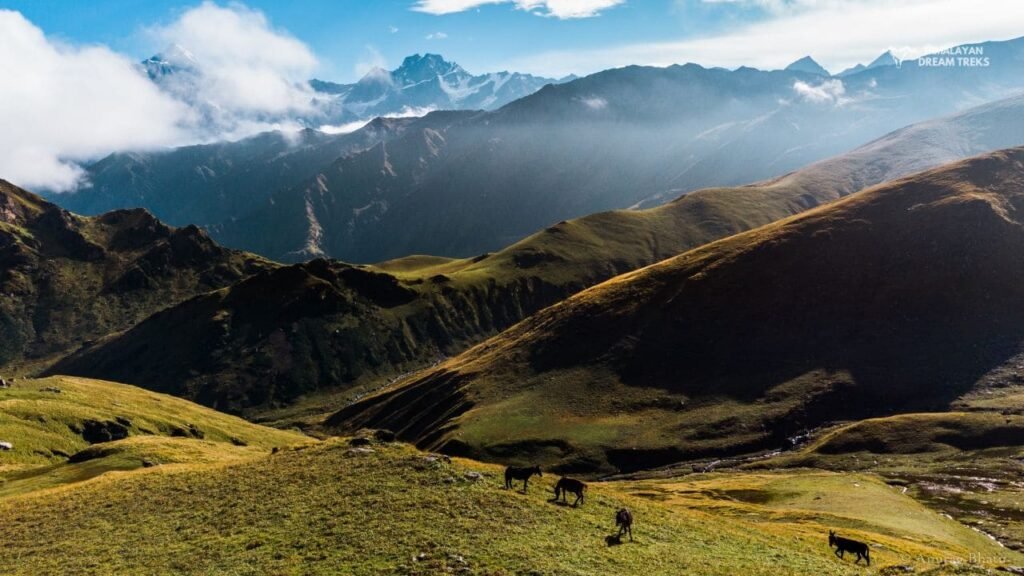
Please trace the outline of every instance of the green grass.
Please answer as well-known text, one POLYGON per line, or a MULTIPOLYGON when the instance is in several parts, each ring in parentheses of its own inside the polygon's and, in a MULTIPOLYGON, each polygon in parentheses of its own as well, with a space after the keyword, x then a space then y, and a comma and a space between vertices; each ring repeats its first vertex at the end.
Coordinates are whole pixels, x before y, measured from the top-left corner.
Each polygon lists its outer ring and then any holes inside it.
POLYGON ((975 553, 987 557, 997 554, 992 543, 926 509, 871 478, 796 474, 720 476, 669 484, 593 483, 583 506, 576 509, 547 502, 554 476, 536 480, 528 494, 501 489, 500 468, 461 459, 449 465, 403 444, 374 445, 371 453, 353 453, 344 438, 312 446, 287 449, 277 454, 217 463, 173 464, 104 476, 65 488, 0 498, 0 520, 6 528, 0 560, 14 574, 64 573, 71 574, 176 573, 199 574, 442 574, 446 573, 583 575, 604 574, 745 574, 870 574, 891 563, 931 567, 941 558, 975 553), (872 570, 835 559, 824 542, 825 527, 834 525, 878 545, 872 570), (635 542, 607 548, 603 538, 614 531, 614 511, 625 505, 636 515, 635 542), (739 490, 784 494, 785 499, 751 506, 727 497, 739 490), (814 506, 814 496, 847 497, 859 487, 865 491, 846 502, 814 506), (467 480, 466 471, 483 472, 483 481, 467 480))
POLYGON ((796 451, 742 466, 745 470, 810 467, 839 471, 870 471, 882 475, 902 491, 967 525, 992 535, 1008 546, 1018 550, 1024 550, 1024 489, 1018 481, 1024 472, 1024 449, 1021 442, 1024 420, 1021 416, 992 413, 944 413, 907 414, 843 424, 824 431, 806 446, 796 451))
POLYGON ((1016 554, 1005 550, 989 539, 901 494, 899 488, 887 485, 875 475, 809 471, 792 472, 738 473, 734 472, 694 475, 678 479, 643 481, 625 484, 624 489, 664 502, 670 507, 686 509, 698 506, 713 510, 716 515, 762 522, 769 526, 791 529, 811 540, 821 540, 821 534, 832 529, 878 545, 876 561, 879 565, 908 562, 916 556, 927 556, 939 550, 952 557, 969 557, 972 553, 1017 560, 1016 554))
MULTIPOLYGON (((181 399, 121 384, 71 377, 53 377, 42 379, 18 379, 10 389, 0 389, 0 441, 13 443, 13 450, 0 453, 0 480, 10 473, 28 468, 63 463, 68 457, 90 447, 77 430, 82 430, 84 421, 92 420, 102 422, 115 421, 120 418, 127 422, 130 436, 168 436, 185 433, 194 425, 202 434, 207 445, 237 448, 248 446, 264 451, 274 447, 310 441, 298 433, 266 428, 202 407, 181 399), (57 388, 59 393, 46 390, 57 388)), ((148 446, 155 449, 158 444, 147 444, 139 439, 136 448, 148 446)), ((175 439, 167 439, 160 449, 174 446, 175 439)), ((159 463, 163 454, 153 454, 159 463)))
POLYGON ((451 574, 590 576, 594 574, 819 575, 874 574, 890 565, 911 565, 932 574, 981 573, 998 564, 1024 562, 985 537, 930 510, 872 475, 859 473, 749 471, 694 475, 654 480, 593 482, 583 505, 576 508, 549 503, 556 474, 534 479, 528 494, 502 489, 501 466, 457 458, 450 462, 401 443, 373 443, 369 450, 352 448, 347 437, 318 442, 290 432, 266 428, 177 399, 114 383, 72 378, 17 381, 12 389, 0 391, 0 438, 14 439, 15 451, 0 453, 7 467, 0 477, 0 525, 5 526, 0 562, 10 574, 451 574), (829 527, 872 543, 873 568, 867 569, 832 556, 823 539, 829 527), (131 437, 87 446, 71 429, 87 419, 117 419, 131 420, 131 437), (614 512, 625 505, 636 515, 635 542, 609 548, 603 539, 614 531, 614 512), (204 431, 204 438, 161 436, 162 432, 191 425, 204 431), (951 558, 982 558, 981 564, 968 568, 940 567, 941 560, 951 558), (76 450, 75 464, 51 454, 57 451, 76 450))

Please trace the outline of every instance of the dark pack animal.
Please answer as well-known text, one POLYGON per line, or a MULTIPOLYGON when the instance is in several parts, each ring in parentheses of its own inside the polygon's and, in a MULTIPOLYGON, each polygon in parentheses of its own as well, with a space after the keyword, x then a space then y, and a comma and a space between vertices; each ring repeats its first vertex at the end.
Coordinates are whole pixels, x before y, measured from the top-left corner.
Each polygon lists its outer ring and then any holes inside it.
POLYGON ((558 481, 554 489, 554 501, 558 501, 560 496, 563 502, 567 503, 566 497, 566 493, 571 493, 575 495, 576 499, 572 505, 575 507, 583 502, 586 488, 586 484, 581 481, 575 479, 562 477, 558 481))
POLYGON ((630 541, 633 542, 631 528, 633 521, 633 517, 630 511, 626 508, 622 508, 616 512, 616 526, 618 530, 617 536, 620 540, 623 535, 628 533, 630 541))
POLYGON ((845 551, 857 555, 855 563, 859 563, 862 558, 866 561, 866 565, 870 566, 869 546, 865 543, 854 540, 836 536, 835 532, 830 530, 829 533, 829 546, 837 548, 834 552, 841 560, 844 556, 845 551))
POLYGON ((523 489, 524 493, 527 491, 529 478, 535 475, 542 478, 542 473, 539 466, 525 467, 510 467, 505 468, 505 485, 506 489, 512 489, 514 480, 521 480, 524 482, 523 489))

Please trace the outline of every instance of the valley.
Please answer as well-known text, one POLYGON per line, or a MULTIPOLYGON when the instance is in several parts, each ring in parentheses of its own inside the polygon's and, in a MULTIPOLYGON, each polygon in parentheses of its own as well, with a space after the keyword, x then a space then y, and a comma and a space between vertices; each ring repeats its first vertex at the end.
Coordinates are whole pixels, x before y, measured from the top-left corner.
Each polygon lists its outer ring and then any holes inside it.
POLYGON ((912 1, 404 0, 397 2, 93 2, 79 6, 10 0, 0 18, 0 117, 0 574, 84 575, 659 576, 1024 575, 1024 13, 1000 0, 979 9, 912 1))
POLYGON ((544 308, 597 283, 738 232, 742 232, 844 197, 862 188, 943 163, 1015 143, 1024 127, 1024 98, 1016 97, 905 128, 850 152, 766 182, 734 188, 714 188, 690 193, 660 207, 600 213, 554 225, 496 252, 465 259, 413 256, 362 267, 320 260, 261 273, 240 284, 188 302, 150 318, 122 334, 111 334, 61 360, 49 373, 77 374, 139 384, 184 396, 209 406, 268 419, 317 425, 323 415, 395 377, 457 353, 544 308))

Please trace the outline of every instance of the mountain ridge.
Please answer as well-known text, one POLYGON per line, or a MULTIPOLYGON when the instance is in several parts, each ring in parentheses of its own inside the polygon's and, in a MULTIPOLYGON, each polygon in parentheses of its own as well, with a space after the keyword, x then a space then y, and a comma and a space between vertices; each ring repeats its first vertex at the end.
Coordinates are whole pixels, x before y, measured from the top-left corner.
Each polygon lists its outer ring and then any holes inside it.
POLYGON ((121 210, 90 218, 77 216, 7 182, 0 180, 0 290, 4 295, 0 302, 0 359, 1 363, 37 362, 119 329, 124 329, 157 310, 207 290, 224 286, 272 265, 259 257, 219 247, 197 227, 172 228, 164 225, 143 209, 121 210))
POLYGON ((1015 214, 1023 207, 1024 147, 976 157, 875 187, 777 223, 714 242, 658 264, 606 281, 547 309, 465 353, 346 408, 327 421, 335 427, 388 426, 422 446, 489 459, 509 455, 581 469, 616 470, 775 448, 790 435, 836 418, 862 418, 895 412, 943 409, 976 386, 981 376, 1016 358, 1024 339, 1014 323, 1020 315, 1011 304, 1019 297, 1023 270, 1014 254, 1024 243, 1015 214), (498 410, 514 427, 490 419, 498 410))
POLYGON ((391 71, 380 68, 371 69, 355 83, 345 84, 315 79, 310 81, 310 86, 318 92, 331 95, 334 99, 327 114, 332 122, 351 121, 369 117, 386 116, 409 110, 496 109, 516 99, 529 95, 547 84, 560 82, 565 79, 554 79, 507 71, 473 75, 454 62, 449 62, 439 55, 428 53, 421 55, 417 53, 406 57, 400 66, 391 71))
POLYGON ((366 267, 319 261, 255 277, 250 282, 278 299, 230 296, 234 288, 189 302, 145 321, 127 333, 100 341, 56 365, 54 371, 148 384, 236 412, 269 402, 289 404, 297 394, 339 390, 343 403, 372 381, 393 377, 453 353, 593 284, 679 254, 692 248, 828 203, 868 186, 974 154, 1024 142, 1024 96, 899 130, 857 150, 776 179, 752 185, 696 191, 656 208, 599 213, 553 225, 501 250, 461 260, 427 256, 407 257, 366 267), (280 323, 281 335, 271 337, 276 328, 260 328, 251 310, 265 308, 292 315, 280 323), (362 286, 373 286, 398 300, 369 300, 362 286), (326 297, 322 302, 304 293, 308 284, 326 297), (267 382, 267 366, 278 366, 273 385, 267 382), (188 342, 209 341, 208 345, 190 348, 188 342), (170 351, 181 352, 176 361, 168 361, 170 351), (295 302, 314 302, 306 310, 295 302))

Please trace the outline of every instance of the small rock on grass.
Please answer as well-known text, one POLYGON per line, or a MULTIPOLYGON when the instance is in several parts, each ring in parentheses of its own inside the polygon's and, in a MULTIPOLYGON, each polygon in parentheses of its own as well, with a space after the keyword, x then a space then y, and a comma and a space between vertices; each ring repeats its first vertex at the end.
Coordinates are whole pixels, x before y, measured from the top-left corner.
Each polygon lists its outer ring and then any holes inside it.
POLYGON ((357 456, 370 454, 376 452, 372 448, 364 447, 357 447, 346 450, 345 455, 348 456, 357 456))
POLYGON ((916 569, 910 565, 891 565, 881 569, 879 573, 880 576, 895 576, 905 574, 911 574, 916 573, 916 569))
POLYGON ((466 471, 463 476, 468 480, 475 482, 484 479, 484 474, 476 471, 466 471))

